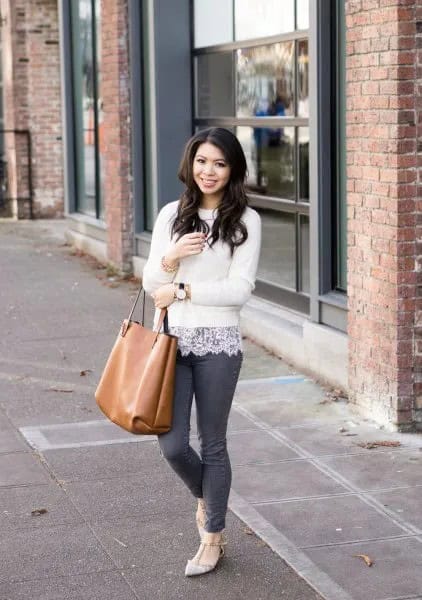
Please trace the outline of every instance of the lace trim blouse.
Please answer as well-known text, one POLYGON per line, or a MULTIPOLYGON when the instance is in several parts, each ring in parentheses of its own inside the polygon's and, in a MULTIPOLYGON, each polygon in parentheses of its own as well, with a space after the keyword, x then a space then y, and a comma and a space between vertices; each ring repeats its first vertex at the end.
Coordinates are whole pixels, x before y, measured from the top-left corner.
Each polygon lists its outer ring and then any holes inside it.
POLYGON ((206 327, 200 327, 188 328, 180 326, 170 326, 169 330, 171 334, 178 337, 178 349, 183 356, 187 356, 191 352, 196 355, 201 356, 210 353, 215 354, 224 353, 229 356, 233 356, 242 351, 242 343, 240 330, 238 326, 206 327))

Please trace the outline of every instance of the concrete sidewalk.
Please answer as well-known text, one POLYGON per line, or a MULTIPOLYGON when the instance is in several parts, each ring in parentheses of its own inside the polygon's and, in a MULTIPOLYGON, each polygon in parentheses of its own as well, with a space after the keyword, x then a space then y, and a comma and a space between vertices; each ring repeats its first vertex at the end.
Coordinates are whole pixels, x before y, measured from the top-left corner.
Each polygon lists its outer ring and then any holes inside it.
POLYGON ((399 600, 422 599, 422 436, 386 433, 368 421, 357 419, 343 401, 252 343, 245 341, 245 359, 229 426, 229 439, 233 468, 233 485, 227 531, 229 542, 227 555, 214 574, 189 581, 182 575, 186 559, 195 553, 198 542, 193 520, 194 502, 160 456, 155 439, 131 436, 105 420, 92 399, 95 386, 136 286, 132 283, 115 281, 85 257, 73 256, 47 223, 0 223, 0 296, 1 302, 0 411, 0 600, 128 599, 156 597, 166 599, 256 599, 399 600), (359 554, 374 561, 370 568, 359 554), (399 444, 391 447, 370 443, 399 444))

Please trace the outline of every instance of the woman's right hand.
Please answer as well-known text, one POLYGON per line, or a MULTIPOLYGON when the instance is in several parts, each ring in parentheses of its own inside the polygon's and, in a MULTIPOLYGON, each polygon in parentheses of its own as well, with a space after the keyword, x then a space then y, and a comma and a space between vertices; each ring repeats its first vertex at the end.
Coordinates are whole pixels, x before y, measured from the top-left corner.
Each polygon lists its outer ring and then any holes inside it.
POLYGON ((206 239, 206 234, 201 232, 195 232, 183 235, 178 241, 174 243, 170 249, 166 252, 165 259, 171 261, 178 261, 183 258, 188 256, 200 254, 205 247, 206 239))

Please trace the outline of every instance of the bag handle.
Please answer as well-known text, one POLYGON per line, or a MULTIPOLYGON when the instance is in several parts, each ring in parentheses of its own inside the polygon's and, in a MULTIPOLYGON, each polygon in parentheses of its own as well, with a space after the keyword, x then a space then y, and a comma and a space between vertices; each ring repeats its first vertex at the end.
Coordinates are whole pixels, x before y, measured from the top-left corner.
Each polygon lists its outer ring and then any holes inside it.
MULTIPOLYGON (((141 283, 141 286, 135 299, 129 314, 126 327, 122 327, 122 335, 124 336, 129 326, 132 319, 133 314, 142 292, 143 292, 142 303, 142 316, 141 325, 144 326, 145 314, 145 304, 146 294, 141 283)), ((163 332, 169 334, 168 313, 167 308, 162 308, 160 314, 159 319, 157 323, 157 333, 159 333, 163 325, 163 332)))
POLYGON ((141 285, 137 295, 133 304, 127 320, 131 323, 132 317, 138 301, 142 292, 143 292, 142 309, 142 319, 141 323, 143 327, 144 325, 145 301, 145 296, 146 298, 145 291, 142 285, 141 285))

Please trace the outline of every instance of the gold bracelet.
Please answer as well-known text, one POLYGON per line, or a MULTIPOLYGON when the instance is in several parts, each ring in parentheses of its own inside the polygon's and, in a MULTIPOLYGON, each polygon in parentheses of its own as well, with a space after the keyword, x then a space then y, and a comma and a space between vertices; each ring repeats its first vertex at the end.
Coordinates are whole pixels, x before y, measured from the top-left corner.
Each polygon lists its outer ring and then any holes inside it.
POLYGON ((177 263, 175 267, 172 267, 166 262, 165 257, 164 255, 161 259, 161 267, 165 272, 170 273, 175 273, 178 269, 179 265, 177 263))

